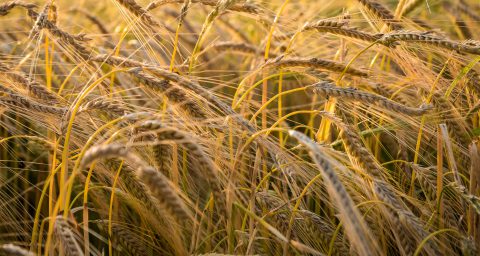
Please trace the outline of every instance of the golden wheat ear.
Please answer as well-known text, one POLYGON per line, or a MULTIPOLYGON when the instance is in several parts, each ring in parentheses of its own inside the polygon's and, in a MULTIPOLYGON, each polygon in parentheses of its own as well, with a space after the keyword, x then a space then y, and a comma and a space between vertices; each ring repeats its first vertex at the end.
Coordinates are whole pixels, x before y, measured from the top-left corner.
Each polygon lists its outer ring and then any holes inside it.
POLYGON ((58 241, 60 246, 66 255, 70 255, 72 256, 79 255, 83 255, 84 249, 83 241, 80 234, 70 224, 63 216, 59 215, 54 220, 54 230, 55 236, 58 241))
POLYGON ((396 20, 394 14, 386 7, 380 3, 374 0, 358 0, 364 7, 364 8, 372 13, 379 18, 394 30, 398 30, 402 28, 402 26, 399 21, 396 20))
POLYGON ((333 97, 337 97, 346 100, 350 100, 362 102, 368 104, 372 104, 396 112, 403 113, 407 115, 418 116, 424 115, 434 108, 430 105, 423 104, 418 108, 414 108, 400 104, 382 96, 362 91, 355 88, 340 88, 335 86, 331 83, 327 82, 320 82, 313 86, 313 90, 315 94, 320 95, 326 97, 330 96, 333 97))
POLYGON ((372 42, 370 43, 377 42, 382 36, 382 34, 373 34, 366 32, 353 28, 347 28, 347 21, 343 21, 327 20, 323 19, 318 21, 310 22, 306 23, 302 29, 302 31, 306 31, 315 30, 319 32, 327 32, 329 33, 347 37, 348 38, 352 38, 362 40, 368 42, 372 42))
POLYGON ((36 254, 26 249, 21 247, 14 244, 4 244, 0 246, 0 255, 11 256, 35 256, 36 254))
POLYGON ((164 175, 146 163, 140 158, 128 150, 125 146, 116 144, 111 144, 109 145, 102 145, 93 147, 86 152, 83 158, 80 166, 83 168, 87 166, 97 159, 114 158, 118 157, 123 158, 130 162, 135 169, 136 167, 136 174, 149 190, 158 201, 161 207, 171 214, 177 221, 182 222, 192 220, 193 218, 192 214, 179 195, 177 190, 173 187, 171 183, 164 175))
POLYGON ((352 200, 348 194, 344 186, 334 171, 335 165, 330 162, 335 161, 327 158, 319 146, 305 135, 292 130, 288 133, 309 149, 309 153, 315 163, 319 169, 326 183, 330 195, 336 203, 342 220, 345 224, 346 234, 349 238, 350 241, 360 255, 380 255, 379 247, 375 240, 373 235, 361 217, 359 212, 356 210, 352 200))
POLYGON ((327 70, 338 73, 346 72, 348 74, 355 76, 364 77, 368 77, 368 73, 365 71, 350 67, 348 67, 344 64, 333 61, 323 59, 315 58, 281 58, 277 57, 268 61, 262 66, 263 68, 271 66, 278 68, 285 68, 304 67, 327 70))

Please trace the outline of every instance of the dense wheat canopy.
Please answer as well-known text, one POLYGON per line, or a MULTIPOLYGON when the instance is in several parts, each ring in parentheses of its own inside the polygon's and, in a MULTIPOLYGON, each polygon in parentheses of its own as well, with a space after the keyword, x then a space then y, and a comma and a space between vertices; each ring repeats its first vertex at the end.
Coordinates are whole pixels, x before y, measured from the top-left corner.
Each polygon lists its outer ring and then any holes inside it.
POLYGON ((0 0, 0 255, 416 255, 478 255, 480 251, 480 114, 480 2, 473 0, 81 0, 0 0))

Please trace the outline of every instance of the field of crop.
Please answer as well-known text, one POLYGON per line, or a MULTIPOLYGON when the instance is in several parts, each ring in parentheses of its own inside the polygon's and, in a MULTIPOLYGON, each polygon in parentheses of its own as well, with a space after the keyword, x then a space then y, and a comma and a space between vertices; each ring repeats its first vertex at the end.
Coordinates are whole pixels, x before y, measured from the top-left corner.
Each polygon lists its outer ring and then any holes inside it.
POLYGON ((0 0, 0 255, 416 255, 480 255, 480 40, 480 8, 479 0, 86 0, 0 0))

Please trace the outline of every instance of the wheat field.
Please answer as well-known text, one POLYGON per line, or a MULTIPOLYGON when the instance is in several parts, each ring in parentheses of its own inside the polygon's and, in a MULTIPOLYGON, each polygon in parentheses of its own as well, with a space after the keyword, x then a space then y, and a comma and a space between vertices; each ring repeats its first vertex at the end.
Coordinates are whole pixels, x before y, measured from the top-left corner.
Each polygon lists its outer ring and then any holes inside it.
POLYGON ((480 1, 476 0, 74 0, 0 0, 0 255, 435 255, 479 255, 480 251, 480 75, 480 13, 480 1))

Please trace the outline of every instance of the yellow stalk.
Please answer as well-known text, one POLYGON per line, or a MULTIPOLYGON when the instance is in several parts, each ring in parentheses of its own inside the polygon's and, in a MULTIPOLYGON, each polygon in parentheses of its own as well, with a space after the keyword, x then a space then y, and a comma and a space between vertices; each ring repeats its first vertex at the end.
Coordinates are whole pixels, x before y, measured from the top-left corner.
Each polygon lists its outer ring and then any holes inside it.
POLYGON ((57 93, 58 95, 62 95, 61 94, 65 87, 67 83, 73 75, 78 68, 81 67, 82 64, 78 64, 80 65, 77 65, 72 69, 63 82, 59 88, 58 92, 57 93))
MULTIPOLYGON (((425 115, 422 117, 419 130, 415 149, 414 160, 413 159, 414 164, 418 163, 419 154, 422 137, 423 133, 423 129, 426 119, 425 115)), ((431 101, 433 97, 436 87, 437 84, 442 75, 445 71, 450 60, 450 57, 445 63, 442 69, 438 75, 436 79, 432 85, 430 92, 427 98, 426 102, 428 105, 431 101)), ((409 194, 413 196, 414 188, 414 184, 416 176, 415 171, 412 170, 412 173, 410 185, 410 190, 409 194)))
MULTIPOLYGON (((322 177, 322 173, 319 173, 319 174, 309 181, 300 194, 296 200, 294 207, 293 207, 289 222, 288 224, 287 235, 286 234, 287 239, 290 239, 290 236, 292 227, 295 217, 297 211, 300 206, 302 199, 308 191, 309 188, 313 185, 315 181, 321 177, 322 177)), ((284 243, 284 247, 283 254, 287 256, 287 252, 288 246, 287 248, 288 243, 284 243)))
MULTIPOLYGON (((265 52, 264 59, 266 63, 267 59, 268 61, 271 44, 273 33, 278 22, 279 18, 286 7, 290 0, 285 0, 284 2, 279 9, 275 17, 272 25, 271 26, 267 39, 265 48, 265 52)), ((263 79, 262 90, 262 105, 263 105, 267 102, 268 96, 268 85, 267 80, 263 79)), ((267 126, 267 113, 265 109, 263 112, 262 110, 262 129, 265 129, 267 126)), ((281 95, 282 84, 281 81, 281 76, 280 74, 279 87, 279 93, 277 94, 281 95)), ((278 101, 279 107, 279 114, 281 117, 281 108, 280 110, 281 102, 281 98, 280 96, 278 101)), ((268 70, 263 70, 263 77, 265 78, 267 75, 268 70)))
MULTIPOLYGON (((128 30, 129 29, 125 28, 121 37, 115 48, 114 56, 119 56, 122 43, 125 38, 128 31, 128 30)), ((110 82, 109 86, 110 92, 108 96, 110 98, 112 97, 114 93, 115 73, 112 73, 110 78, 110 82)))
POLYGON ((108 229, 109 239, 108 237, 109 245, 109 255, 113 255, 113 251, 111 237, 113 236, 112 231, 112 217, 114 198, 115 193, 114 193, 120 174, 123 165, 123 161, 122 159, 118 168, 115 176, 114 181, 112 185, 112 191, 110 199, 109 207, 108 220, 108 229))
POLYGON ((416 249, 413 255, 415 256, 420 255, 422 249, 429 240, 435 236, 436 236, 443 233, 450 232, 455 234, 460 237, 462 236, 457 230, 453 229, 442 229, 431 233, 423 239, 416 249))
MULTIPOLYGON (((283 79, 284 73, 283 69, 279 69, 278 89, 278 94, 281 94, 283 90, 283 79)), ((283 102, 282 97, 281 95, 278 99, 277 111, 279 120, 280 119, 282 119, 283 113, 283 102)), ((297 36, 301 32, 296 32, 289 41, 289 42, 285 50, 285 54, 288 54, 297 36)), ((278 133, 280 145, 283 149, 284 145, 283 138, 283 134, 284 133, 280 132, 278 133)))
MULTIPOLYGON (((41 255, 41 248, 42 248, 40 243, 35 244, 37 239, 36 238, 38 234, 38 224, 40 216, 41 211, 41 207, 46 194, 47 190, 51 185, 53 179, 56 174, 60 168, 60 166, 58 166, 53 170, 51 171, 44 184, 41 193, 39 201, 37 205, 36 211, 35 214, 31 240, 30 245, 31 251, 33 251, 36 245, 37 247, 39 251, 38 255, 41 255)), ((43 236, 39 236, 40 238, 43 236)), ((51 213, 50 216, 52 216, 51 213)))
MULTIPOLYGON (((62 153, 62 161, 60 167, 59 194, 59 198, 57 202, 53 211, 53 216, 56 216, 59 210, 64 210, 64 216, 68 216, 68 210, 69 202, 65 200, 67 192, 65 187, 69 177, 67 171, 68 163, 69 147, 70 137, 73 125, 74 120, 80 106, 83 100, 92 90, 113 73, 116 72, 124 71, 127 69, 118 69, 109 72, 100 78, 89 85, 78 97, 76 101, 70 114, 70 119, 68 124, 67 131, 65 137, 64 147, 62 153)), ((53 221, 50 221, 48 234, 47 235, 47 241, 45 247, 45 254, 48 255, 50 247, 51 242, 51 238, 53 230, 53 221)))
POLYGON ((442 136, 440 128, 438 128, 437 135, 437 169, 436 194, 437 204, 439 207, 438 211, 439 217, 438 229, 442 229, 443 227, 443 203, 442 199, 441 194, 443 190, 443 177, 444 179, 443 170, 443 145, 442 136))
POLYGON ((259 81, 257 82, 244 92, 242 95, 238 100, 239 101, 234 101, 234 103, 232 106, 233 109, 237 109, 240 105, 245 99, 249 94, 252 91, 260 85, 265 81, 276 77, 281 75, 294 74, 292 73, 285 73, 281 74, 274 74, 263 78, 259 81))
MULTIPOLYGON (((315 110, 298 110, 300 111, 295 111, 288 114, 279 118, 274 124, 270 126, 270 129, 272 129, 279 125, 282 122, 290 117, 294 115, 301 114, 312 114, 312 116, 315 116, 317 114, 322 112, 323 111, 315 110)), ((267 130, 266 135, 267 137, 270 133, 270 131, 268 131, 267 130)))
POLYGON ((307 86, 305 87, 297 88, 282 92, 282 93, 276 95, 262 105, 252 117, 250 120, 252 122, 259 114, 263 112, 263 110, 267 108, 270 103, 271 103, 279 97, 293 93, 301 91, 305 91, 307 89, 311 87, 307 86))
MULTIPOLYGON (((328 118, 323 118, 321 121, 319 128, 316 135, 316 140, 319 142, 323 142, 327 140, 330 133, 331 125, 331 120, 327 119, 328 118)), ((337 80, 337 85, 340 84, 346 72, 356 59, 358 58, 369 49, 374 46, 377 42, 374 42, 369 45, 363 49, 352 58, 347 64, 337 80)), ((334 113, 336 106, 336 99, 334 98, 330 98, 325 105, 325 106, 324 110, 330 113, 334 113)))

